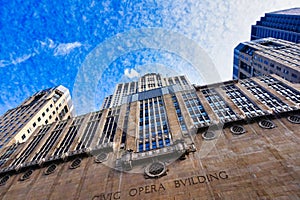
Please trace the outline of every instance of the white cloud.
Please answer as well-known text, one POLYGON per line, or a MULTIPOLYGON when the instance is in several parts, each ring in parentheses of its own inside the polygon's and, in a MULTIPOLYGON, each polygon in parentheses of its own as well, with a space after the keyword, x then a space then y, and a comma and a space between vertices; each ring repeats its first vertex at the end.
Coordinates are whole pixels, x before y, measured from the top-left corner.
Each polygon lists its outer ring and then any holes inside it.
POLYGON ((54 56, 60 56, 69 54, 73 49, 83 46, 82 45, 80 42, 74 42, 72 43, 62 43, 58 44, 54 51, 54 56))
MULTIPOLYGON (((54 57, 55 56, 63 56, 69 54, 73 49, 81 47, 83 45, 79 42, 67 43, 58 43, 49 38, 45 38, 47 39, 43 41, 36 41, 36 45, 27 51, 29 53, 19 56, 15 56, 15 52, 11 55, 9 60, 0 60, 0 67, 4 67, 12 65, 16 65, 22 63, 26 61, 30 58, 48 51, 53 52, 54 57)), ((85 47, 89 47, 86 44, 85 47)))
POLYGON ((11 62, 6 60, 0 60, 0 67, 4 67, 12 64, 11 63, 11 62))
POLYGON ((139 75, 139 73, 133 69, 126 68, 124 73, 126 77, 127 76, 128 78, 132 78, 140 76, 139 75))
POLYGON ((16 65, 17 64, 21 63, 27 60, 31 57, 35 55, 33 54, 26 54, 20 57, 15 58, 17 59, 12 60, 12 64, 16 65))
POLYGON ((9 60, 0 60, 0 67, 5 67, 11 65, 16 65, 26 61, 27 60, 31 57, 35 56, 35 54, 33 53, 31 54, 25 54, 21 56, 16 58, 12 58, 9 60))

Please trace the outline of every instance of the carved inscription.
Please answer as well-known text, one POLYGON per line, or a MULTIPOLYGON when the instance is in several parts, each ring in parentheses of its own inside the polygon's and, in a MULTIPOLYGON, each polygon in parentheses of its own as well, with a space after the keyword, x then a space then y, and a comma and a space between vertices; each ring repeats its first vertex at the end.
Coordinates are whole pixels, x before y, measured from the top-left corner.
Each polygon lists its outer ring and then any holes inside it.
MULTIPOLYGON (((106 193, 102 193, 93 197, 92 200, 114 200, 121 199, 121 193, 126 192, 126 196, 133 197, 137 197, 141 195, 145 195, 164 191, 168 189, 163 182, 158 184, 156 184, 141 186, 131 188, 127 191, 120 191, 106 193)), ((220 172, 206 174, 204 175, 197 175, 185 178, 177 179, 173 180, 174 183, 173 188, 168 188, 171 189, 177 189, 185 187, 187 187, 199 184, 204 184, 209 182, 218 181, 226 179, 230 178, 229 177, 226 172, 227 171, 218 171, 220 172)))

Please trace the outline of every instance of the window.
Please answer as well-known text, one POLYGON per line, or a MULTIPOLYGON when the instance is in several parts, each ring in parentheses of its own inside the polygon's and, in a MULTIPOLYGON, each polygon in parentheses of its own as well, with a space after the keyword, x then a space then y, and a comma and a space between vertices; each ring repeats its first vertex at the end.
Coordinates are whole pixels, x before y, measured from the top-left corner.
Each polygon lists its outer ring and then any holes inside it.
POLYGON ((50 108, 54 107, 52 106, 54 105, 50 104, 50 108))
POLYGON ((230 85, 223 86, 222 89, 225 90, 227 95, 239 109, 243 111, 245 115, 250 117, 250 119, 253 115, 255 116, 262 115, 264 114, 262 110, 253 102, 238 88, 233 84, 228 84, 230 85))
POLYGON ((291 123, 300 124, 300 116, 296 115, 290 115, 292 116, 288 116, 287 120, 288 118, 288 122, 289 120, 291 123))
POLYGON ((289 110, 289 106, 287 104, 283 102, 277 97, 262 87, 255 83, 257 82, 254 81, 249 79, 247 80, 243 80, 241 81, 241 85, 244 87, 255 96, 255 98, 276 112, 279 111, 285 111, 289 110))
POLYGON ((33 170, 29 170, 25 172, 20 179, 20 181, 23 181, 29 179, 31 175, 33 172, 33 170))
POLYGON ((224 122, 229 121, 227 120, 233 121, 237 120, 239 117, 231 108, 215 89, 212 88, 201 90, 204 95, 210 106, 214 112, 222 122, 224 122))
POLYGON ((48 124, 48 120, 47 121, 46 119, 45 124, 48 124))
POLYGON ((279 71, 281 71, 281 67, 277 66, 276 69, 279 71))
POLYGON ((285 84, 270 76, 265 76, 260 78, 260 81, 265 83, 269 85, 267 86, 273 89, 279 94, 285 97, 287 100, 292 101, 298 104, 300 103, 300 94, 298 91, 291 87, 285 84))
POLYGON ((23 141, 26 137, 26 135, 24 133, 21 138, 22 138, 23 141))
POLYGON ((145 173, 148 177, 149 178, 158 178, 163 176, 166 175, 167 170, 165 164, 161 162, 155 162, 149 165, 145 168, 145 173))
POLYGON ((49 108, 46 108, 46 112, 49 112, 49 108))
POLYGON ((78 168, 79 167, 81 163, 81 159, 79 158, 75 158, 77 159, 73 160, 69 168, 72 169, 78 168))
POLYGON ((55 126, 55 128, 51 133, 49 137, 48 137, 46 141, 38 152, 37 151, 34 157, 33 157, 31 161, 37 161, 42 159, 46 157, 46 156, 50 150, 52 146, 57 140, 61 134, 67 123, 66 121, 63 121, 59 123, 55 126))
POLYGON ((52 173, 56 170, 57 166, 54 164, 50 165, 45 171, 44 174, 47 175, 51 174, 52 173))
POLYGON ((214 131, 207 131, 202 134, 202 138, 206 140, 212 140, 216 138, 216 135, 214 131))
POLYGON ((232 133, 232 134, 236 135, 240 135, 246 132, 244 127, 240 125, 233 125, 230 129, 230 130, 232 133))
POLYGON ((9 179, 10 178, 9 175, 6 175, 2 178, 1 178, 0 182, 0 186, 3 185, 7 184, 6 183, 9 179))
POLYGON ((100 119, 102 115, 102 113, 100 112, 96 112, 90 117, 89 121, 90 120, 86 125, 86 127, 78 145, 77 144, 76 150, 78 150, 90 147, 92 140, 93 139, 96 132, 97 128, 99 124, 100 119))
POLYGON ((44 111, 42 114, 43 118, 45 115, 44 111))
POLYGON ((275 125, 272 121, 268 120, 263 120, 259 121, 259 126, 262 128, 266 129, 270 129, 275 128, 275 125))
POLYGON ((108 154, 103 152, 99 154, 98 154, 95 159, 94 161, 97 163, 101 163, 107 160, 108 158, 108 154))
POLYGON ((42 121, 41 120, 40 116, 39 118, 38 116, 38 122, 42 121))
POLYGON ((161 96, 152 98, 146 99, 140 101, 139 130, 137 143, 137 147, 139 152, 146 151, 159 148, 170 145, 171 137, 169 132, 167 123, 166 118, 166 112, 163 100, 161 96))
POLYGON ((36 122, 34 122, 33 125, 33 127, 36 127, 36 122))
POLYGON ((68 151, 78 132, 79 128, 80 128, 83 121, 84 117, 80 116, 82 117, 77 117, 73 119, 71 126, 69 127, 68 132, 65 136, 62 142, 56 150, 54 154, 55 156, 59 156, 67 152, 68 151))

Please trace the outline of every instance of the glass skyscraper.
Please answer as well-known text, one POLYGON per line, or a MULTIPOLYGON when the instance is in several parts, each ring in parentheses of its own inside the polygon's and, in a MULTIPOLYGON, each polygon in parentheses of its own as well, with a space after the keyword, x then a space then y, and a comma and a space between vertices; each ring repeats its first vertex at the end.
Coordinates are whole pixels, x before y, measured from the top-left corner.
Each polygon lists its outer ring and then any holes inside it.
POLYGON ((284 10, 267 13, 266 13, 264 17, 261 17, 260 21, 257 21, 256 25, 252 25, 251 36, 251 40, 254 40, 262 38, 271 37, 285 40, 297 43, 300 43, 300 8, 292 8, 290 9, 284 10))

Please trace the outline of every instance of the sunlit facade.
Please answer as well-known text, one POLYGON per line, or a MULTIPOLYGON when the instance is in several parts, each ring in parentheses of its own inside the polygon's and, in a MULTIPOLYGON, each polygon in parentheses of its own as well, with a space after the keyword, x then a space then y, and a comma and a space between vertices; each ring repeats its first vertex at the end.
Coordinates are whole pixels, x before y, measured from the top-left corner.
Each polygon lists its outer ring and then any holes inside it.
POLYGON ((162 77, 158 74, 147 74, 136 82, 117 84, 116 91, 121 84, 121 93, 116 92, 110 97, 117 105, 106 103, 108 107, 97 111, 39 126, 25 143, 6 146, 0 153, 0 198, 13 199, 103 199, 224 199, 293 198, 299 196, 299 186, 295 180, 298 174, 296 167, 299 159, 300 87, 275 75, 264 76, 241 80, 236 80, 209 85, 199 86, 191 85, 184 76, 172 77, 162 77), (130 92, 132 84, 135 89, 130 92))
POLYGON ((24 101, 18 107, 8 110, 4 115, 0 117, 0 148, 7 146, 17 143, 22 143, 26 141, 33 133, 39 126, 44 125, 50 124, 56 121, 60 121, 74 116, 73 107, 70 94, 68 89, 62 86, 59 86, 54 88, 50 88, 36 93, 24 101))

